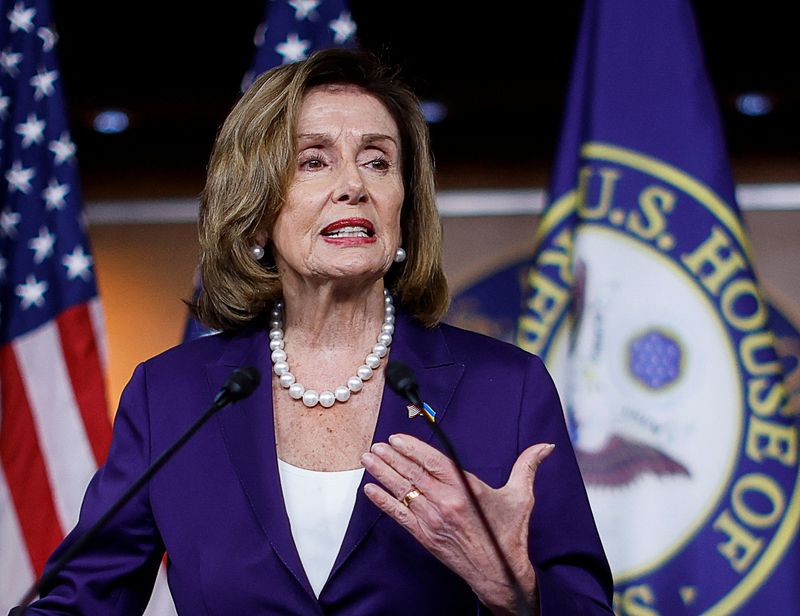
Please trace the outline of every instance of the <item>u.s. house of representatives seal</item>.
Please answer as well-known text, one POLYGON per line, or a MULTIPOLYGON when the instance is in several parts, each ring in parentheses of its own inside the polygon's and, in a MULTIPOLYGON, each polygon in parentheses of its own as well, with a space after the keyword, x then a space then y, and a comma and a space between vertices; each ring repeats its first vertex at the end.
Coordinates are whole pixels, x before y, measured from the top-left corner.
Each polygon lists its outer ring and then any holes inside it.
POLYGON ((684 172, 652 157, 608 144, 588 143, 582 148, 583 163, 577 187, 552 204, 542 222, 538 266, 529 273, 530 292, 520 321, 517 343, 545 358, 557 383, 600 533, 616 580, 615 608, 619 614, 732 613, 756 592, 779 563, 796 530, 800 507, 798 489, 797 428, 791 415, 765 306, 754 281, 748 245, 737 213, 708 187, 684 172))

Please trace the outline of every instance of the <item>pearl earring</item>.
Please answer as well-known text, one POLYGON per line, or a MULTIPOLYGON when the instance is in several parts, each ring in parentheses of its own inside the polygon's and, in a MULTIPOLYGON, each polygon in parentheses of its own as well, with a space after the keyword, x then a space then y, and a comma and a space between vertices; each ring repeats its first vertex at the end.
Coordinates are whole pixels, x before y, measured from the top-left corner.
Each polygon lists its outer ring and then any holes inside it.
POLYGON ((398 263, 402 262, 406 260, 407 254, 405 250, 401 247, 399 247, 396 251, 394 257, 394 263, 398 263))
POLYGON ((250 249, 251 254, 254 260, 258 261, 262 259, 265 254, 265 250, 263 246, 256 244, 254 244, 250 249))

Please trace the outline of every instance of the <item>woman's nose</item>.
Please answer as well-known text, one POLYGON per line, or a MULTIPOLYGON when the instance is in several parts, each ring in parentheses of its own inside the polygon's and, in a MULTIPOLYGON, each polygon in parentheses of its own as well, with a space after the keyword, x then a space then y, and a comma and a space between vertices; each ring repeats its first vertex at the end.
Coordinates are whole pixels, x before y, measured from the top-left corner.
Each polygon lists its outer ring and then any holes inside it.
POLYGON ((338 203, 345 203, 354 205, 367 202, 368 198, 364 183, 358 168, 356 164, 349 164, 344 166, 340 174, 339 184, 336 188, 334 194, 334 200, 338 203))

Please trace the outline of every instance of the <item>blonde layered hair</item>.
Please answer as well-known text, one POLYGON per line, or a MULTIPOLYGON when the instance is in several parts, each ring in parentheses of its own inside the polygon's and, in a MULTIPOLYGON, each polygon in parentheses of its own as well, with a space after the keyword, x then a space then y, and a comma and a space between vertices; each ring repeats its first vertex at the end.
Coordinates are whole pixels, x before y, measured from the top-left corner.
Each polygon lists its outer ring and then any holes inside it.
POLYGON ((401 232, 408 257, 404 263, 393 265, 383 280, 405 311, 429 327, 439 322, 448 308, 449 294, 442 268, 442 247, 441 228, 435 201, 434 170, 427 127, 415 95, 371 55, 341 49, 320 51, 304 61, 275 68, 261 75, 247 90, 226 119, 215 141, 201 200, 199 223, 201 294, 193 307, 197 317, 212 329, 236 330, 259 318, 268 306, 282 295, 280 274, 271 259, 269 245, 264 260, 255 261, 250 250, 259 229, 270 234, 283 204, 295 168, 297 120, 305 93, 315 86, 339 84, 353 85, 381 101, 396 123, 400 134, 405 199, 401 210, 401 232))

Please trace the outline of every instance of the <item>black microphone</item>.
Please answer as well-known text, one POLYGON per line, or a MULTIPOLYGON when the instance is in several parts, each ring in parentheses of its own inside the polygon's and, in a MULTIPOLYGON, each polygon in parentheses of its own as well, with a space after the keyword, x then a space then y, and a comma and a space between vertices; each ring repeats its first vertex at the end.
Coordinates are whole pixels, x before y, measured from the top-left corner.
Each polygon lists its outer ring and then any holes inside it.
MULTIPOLYGON (((467 478, 459 458, 452 444, 442 429, 427 412, 419 413, 427 419, 436 435, 443 444, 449 456, 453 462, 470 500, 502 564, 504 572, 514 591, 516 599, 518 613, 523 616, 530 616, 531 610, 522 587, 512 569, 467 478)), ((398 360, 390 360, 386 368, 386 382, 393 391, 422 411, 424 410, 424 404, 419 393, 419 387, 415 376, 410 367, 398 360)))
POLYGON ((230 403, 246 398, 257 388, 260 382, 260 373, 255 367, 240 367, 233 371, 225 384, 216 395, 212 404, 170 447, 166 449, 87 531, 76 540, 53 565, 46 570, 38 581, 34 583, 18 606, 12 609, 8 616, 23 614, 27 607, 41 590, 49 587, 61 571, 99 531, 135 494, 199 429, 210 417, 230 403))
POLYGON ((386 369, 386 380, 392 390, 412 404, 423 410, 423 403, 420 397, 418 385, 413 371, 405 364, 398 360, 390 360, 386 369))
POLYGON ((257 388, 260 383, 260 373, 255 367, 249 366, 238 368, 232 372, 227 382, 214 398, 214 403, 217 404, 221 402, 223 406, 229 403, 237 401, 246 398, 257 388))

